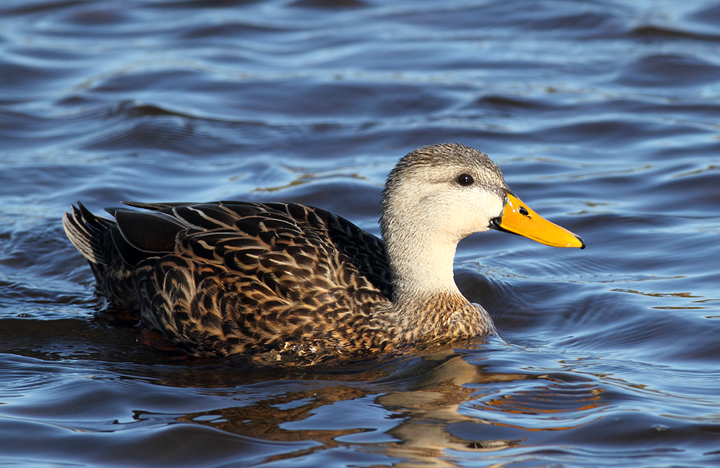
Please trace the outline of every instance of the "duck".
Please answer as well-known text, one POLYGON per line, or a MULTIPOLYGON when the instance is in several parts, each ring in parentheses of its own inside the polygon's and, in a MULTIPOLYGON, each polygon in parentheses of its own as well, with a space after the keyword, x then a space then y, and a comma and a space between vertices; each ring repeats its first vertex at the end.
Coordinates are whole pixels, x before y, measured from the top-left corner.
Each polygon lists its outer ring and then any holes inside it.
POLYGON ((585 248, 582 238, 538 215, 516 196, 505 181, 500 169, 485 153, 461 144, 442 143, 423 147, 403 156, 391 171, 381 194, 379 226, 382 239, 323 209, 295 203, 230 201, 203 203, 160 203, 124 202, 125 207, 105 209, 114 219, 93 215, 81 202, 63 216, 63 227, 68 238, 90 265, 98 291, 117 307, 138 312, 142 322, 185 353, 194 356, 262 355, 274 360, 319 362, 330 357, 385 353, 419 344, 444 343, 497 333, 487 310, 465 298, 453 280, 453 264, 458 242, 469 235, 493 229, 516 234, 553 247, 585 248))

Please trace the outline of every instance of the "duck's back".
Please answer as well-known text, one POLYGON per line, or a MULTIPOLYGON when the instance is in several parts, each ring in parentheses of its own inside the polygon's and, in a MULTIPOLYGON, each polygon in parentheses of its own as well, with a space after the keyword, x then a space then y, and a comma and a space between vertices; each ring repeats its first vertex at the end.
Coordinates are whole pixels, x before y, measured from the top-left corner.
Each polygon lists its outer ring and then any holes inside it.
POLYGON ((113 302, 140 310, 143 320, 190 354, 209 356, 255 351, 293 350, 295 354, 367 350, 376 351, 389 343, 387 318, 375 312, 388 309, 392 292, 387 256, 382 241, 342 218, 323 210, 296 204, 227 201, 201 204, 159 204, 127 203, 144 211, 123 208, 107 210, 116 217, 114 221, 94 216, 82 206, 66 216, 64 222, 69 238, 90 261, 101 291, 113 302))

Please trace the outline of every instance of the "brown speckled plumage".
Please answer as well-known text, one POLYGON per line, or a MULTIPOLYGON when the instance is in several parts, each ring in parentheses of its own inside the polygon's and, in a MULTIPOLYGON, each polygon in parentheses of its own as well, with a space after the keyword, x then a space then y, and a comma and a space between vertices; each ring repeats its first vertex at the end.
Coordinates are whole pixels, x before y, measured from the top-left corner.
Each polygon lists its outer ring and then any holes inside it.
POLYGON ((500 214, 507 188, 498 168, 483 154, 461 145, 434 145, 408 154, 392 172, 383 195, 381 226, 388 245, 344 219, 321 209, 290 203, 255 203, 235 201, 208 203, 126 203, 134 208, 109 209, 115 220, 95 216, 80 204, 64 217, 65 232, 80 252, 89 260, 101 293, 118 305, 139 311, 144 322, 189 354, 199 356, 219 356, 237 353, 272 353, 280 359, 284 355, 316 360, 329 356, 388 351, 415 342, 449 341, 492 332, 492 320, 481 307, 468 303, 452 282, 452 257, 458 240, 471 232, 487 230, 500 214), (424 213, 437 191, 464 194, 455 181, 460 173, 472 174, 478 181, 480 196, 493 198, 483 218, 449 240, 449 277, 439 282, 406 264, 428 257, 446 269, 448 254, 435 254, 431 239, 444 229, 427 226, 428 220, 398 219, 413 213, 394 213, 411 206, 424 213), (429 185, 416 192, 412 184, 429 185), (406 192, 415 194, 396 202, 406 192))

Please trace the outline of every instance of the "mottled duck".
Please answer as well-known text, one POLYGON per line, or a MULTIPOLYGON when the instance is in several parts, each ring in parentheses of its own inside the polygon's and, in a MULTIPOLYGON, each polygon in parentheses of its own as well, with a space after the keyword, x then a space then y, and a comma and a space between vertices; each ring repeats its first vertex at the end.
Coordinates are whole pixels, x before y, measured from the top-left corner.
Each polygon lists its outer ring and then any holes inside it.
POLYGON ((510 190, 499 169, 483 152, 458 144, 439 144, 418 149, 404 156, 390 173, 382 194, 380 222, 382 240, 329 211, 293 203, 256 203, 237 201, 202 203, 125 203, 133 208, 108 209, 114 220, 96 216, 80 204, 64 215, 63 224, 69 239, 89 262, 101 293, 118 306, 139 312, 142 321, 186 353, 196 356, 222 356, 236 353, 316 360, 329 356, 385 352, 416 343, 445 342, 493 333, 492 319, 481 306, 469 302, 458 289, 453 279, 453 263, 458 241, 471 234, 494 229, 515 233, 554 247, 585 247, 581 238, 537 215, 510 190))

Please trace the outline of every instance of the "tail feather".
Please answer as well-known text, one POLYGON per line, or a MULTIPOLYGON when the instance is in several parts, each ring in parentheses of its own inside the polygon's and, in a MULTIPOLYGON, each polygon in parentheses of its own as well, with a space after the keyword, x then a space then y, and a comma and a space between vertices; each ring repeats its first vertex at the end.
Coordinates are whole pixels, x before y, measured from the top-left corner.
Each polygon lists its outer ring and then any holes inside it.
POLYGON ((107 260, 103 254, 101 246, 101 240, 103 236, 115 223, 111 220, 93 215, 88 209, 78 202, 78 207, 72 206, 72 213, 65 213, 63 219, 63 226, 66 234, 69 239, 82 255, 92 263, 100 265, 107 265, 107 260))

